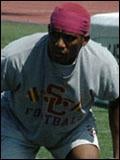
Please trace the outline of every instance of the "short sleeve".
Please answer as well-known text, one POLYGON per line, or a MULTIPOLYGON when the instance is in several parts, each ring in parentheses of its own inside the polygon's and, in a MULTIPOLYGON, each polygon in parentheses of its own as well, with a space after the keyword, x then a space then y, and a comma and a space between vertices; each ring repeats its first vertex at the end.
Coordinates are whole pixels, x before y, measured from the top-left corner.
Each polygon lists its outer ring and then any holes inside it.
POLYGON ((97 95, 99 98, 107 100, 113 100, 119 97, 119 68, 117 62, 116 63, 114 59, 113 63, 108 63, 103 66, 100 73, 99 85, 99 89, 97 95))
POLYGON ((19 82, 17 79, 18 75, 17 77, 17 72, 15 66, 12 62, 9 57, 5 57, 2 53, 1 60, 1 91, 10 90, 15 90, 15 89, 17 86, 19 82))

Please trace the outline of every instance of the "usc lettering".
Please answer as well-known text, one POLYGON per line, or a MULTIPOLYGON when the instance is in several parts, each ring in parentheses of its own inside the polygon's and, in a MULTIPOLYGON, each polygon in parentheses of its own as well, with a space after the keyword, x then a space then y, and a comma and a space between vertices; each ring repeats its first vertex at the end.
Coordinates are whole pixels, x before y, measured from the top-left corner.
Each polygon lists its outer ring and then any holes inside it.
POLYGON ((53 95, 53 97, 45 96, 45 99, 44 99, 48 104, 48 112, 51 113, 55 114, 56 115, 64 115, 65 113, 65 111, 58 112, 54 110, 54 107, 57 105, 63 104, 62 103, 63 100, 62 95, 65 91, 65 89, 59 86, 57 86, 52 84, 48 86, 47 91, 48 94, 53 95), (60 94, 55 94, 58 93, 60 94))
POLYGON ((65 88, 61 87, 63 86, 57 86, 52 84, 50 85, 49 85, 47 89, 47 93, 50 94, 47 96, 45 96, 45 100, 48 104, 48 112, 51 113, 55 114, 56 115, 64 115, 66 113, 65 110, 61 111, 57 112, 59 111, 55 111, 55 108, 58 106, 56 105, 61 105, 65 107, 66 108, 67 106, 69 110, 72 111, 79 111, 80 113, 82 106, 81 102, 80 102, 76 104, 75 103, 75 102, 67 98, 62 97, 63 93, 65 93, 65 88), (53 97, 50 97, 49 95, 53 95, 53 97))
MULTIPOLYGON (((39 93, 37 89, 34 87, 28 91, 28 95, 30 99, 31 101, 32 99, 33 103, 40 101, 39 100, 39 96, 42 95, 43 95, 43 98, 45 102, 46 102, 48 107, 47 108, 48 113, 52 113, 52 114, 60 116, 65 115, 66 112, 66 106, 68 110, 67 111, 73 111, 82 112, 83 114, 82 105, 82 97, 79 103, 78 101, 77 103, 70 99, 65 97, 63 97, 65 92, 66 92, 66 90, 63 86, 53 85, 55 84, 51 84, 47 87, 46 91, 42 91, 39 93), (61 104, 63 106, 63 110, 59 110, 58 112, 57 107, 60 107, 61 104)), ((34 112, 35 115, 39 115, 39 111, 38 110, 35 114, 34 112)), ((56 121, 58 121, 57 119, 56 121)))

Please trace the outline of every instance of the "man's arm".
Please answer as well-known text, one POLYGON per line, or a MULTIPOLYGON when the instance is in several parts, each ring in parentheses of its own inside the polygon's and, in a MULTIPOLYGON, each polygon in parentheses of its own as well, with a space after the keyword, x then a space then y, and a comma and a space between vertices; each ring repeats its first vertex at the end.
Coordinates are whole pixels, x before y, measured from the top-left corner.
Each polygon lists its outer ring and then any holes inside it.
POLYGON ((109 122, 112 136, 113 146, 113 152, 114 158, 119 159, 119 98, 114 101, 110 102, 109 111, 109 122))

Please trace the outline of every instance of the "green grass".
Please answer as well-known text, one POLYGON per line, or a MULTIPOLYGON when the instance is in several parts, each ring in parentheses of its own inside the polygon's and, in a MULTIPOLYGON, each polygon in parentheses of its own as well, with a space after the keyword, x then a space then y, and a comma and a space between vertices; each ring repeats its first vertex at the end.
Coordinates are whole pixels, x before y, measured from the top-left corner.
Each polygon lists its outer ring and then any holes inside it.
MULTIPOLYGON (((1 47, 3 47, 9 43, 10 42, 23 36, 31 34, 37 32, 46 32, 47 30, 47 26, 45 25, 26 24, 20 23, 6 22, 2 22, 1 25, 1 47)), ((108 118, 107 109, 94 107, 93 110, 95 114, 96 118, 96 120, 98 131, 98 137, 101 149, 101 159, 105 159, 108 157, 112 157, 112 148, 111 137, 108 122, 108 118)), ((50 153, 43 147, 42 146, 37 155, 38 158, 43 159, 52 159, 52 157, 50 153)))
POLYGON ((96 121, 98 133, 98 137, 101 150, 101 156, 102 160, 104 157, 104 159, 108 157, 112 157, 113 152, 112 151, 112 144, 110 131, 109 126, 108 117, 108 113, 107 109, 95 107, 94 106, 93 111, 96 117, 96 121))
POLYGON ((2 22, 1 25, 1 46, 2 48, 10 42, 21 37, 34 33, 39 32, 43 32, 47 31, 47 25, 43 25, 31 24, 16 23, 12 22, 2 22))

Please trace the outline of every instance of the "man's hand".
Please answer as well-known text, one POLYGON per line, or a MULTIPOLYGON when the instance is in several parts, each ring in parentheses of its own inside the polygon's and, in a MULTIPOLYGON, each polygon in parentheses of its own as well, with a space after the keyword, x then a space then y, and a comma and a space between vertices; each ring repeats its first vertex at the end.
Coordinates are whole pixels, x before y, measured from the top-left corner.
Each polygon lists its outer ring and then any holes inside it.
POLYGON ((119 159, 119 98, 114 101, 110 102, 109 109, 109 122, 112 136, 113 146, 113 151, 114 157, 115 159, 119 159))

